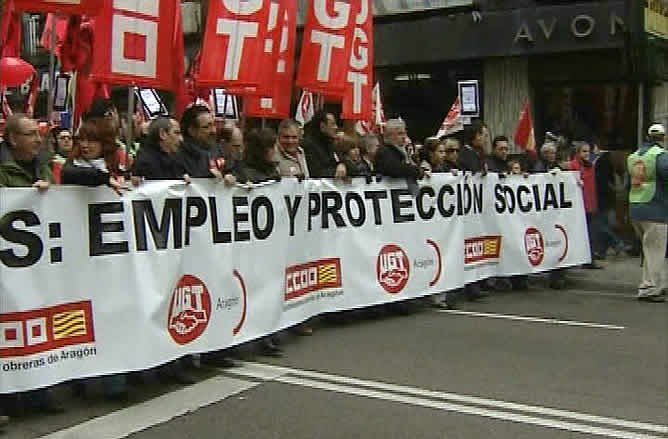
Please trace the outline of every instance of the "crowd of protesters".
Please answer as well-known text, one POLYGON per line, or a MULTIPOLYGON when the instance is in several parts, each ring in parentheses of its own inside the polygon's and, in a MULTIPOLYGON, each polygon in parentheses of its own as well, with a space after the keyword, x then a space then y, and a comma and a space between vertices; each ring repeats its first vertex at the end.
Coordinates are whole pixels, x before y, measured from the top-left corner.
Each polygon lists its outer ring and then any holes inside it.
MULTIPOLYGON (((615 207, 610 188, 615 182, 611 167, 594 166, 603 156, 596 141, 566 143, 555 136, 549 137, 536 154, 510 155, 509 139, 501 134, 490 140, 489 129, 480 121, 475 121, 462 135, 426 138, 422 145, 414 145, 408 136, 406 124, 400 119, 391 119, 385 124, 383 134, 349 135, 340 131, 335 114, 319 110, 304 128, 292 120, 283 120, 276 131, 268 128, 254 129, 244 133, 237 125, 227 124, 219 130, 212 114, 207 106, 193 105, 186 110, 180 121, 170 117, 159 117, 148 123, 135 122, 136 141, 124 142, 122 121, 110 100, 96 100, 74 134, 66 129, 53 130, 53 147, 44 149, 38 122, 24 115, 13 115, 6 122, 3 142, 0 146, 0 187, 34 187, 43 192, 52 184, 68 184, 88 186, 107 186, 120 195, 147 180, 179 179, 189 183, 192 178, 214 178, 224 184, 260 183, 285 177, 349 179, 355 177, 371 178, 381 176, 404 179, 411 193, 417 189, 418 181, 437 173, 468 173, 485 175, 494 172, 505 178, 526 178, 531 173, 579 170, 592 246, 592 262, 586 268, 601 268, 594 261, 605 256, 609 249, 620 252, 631 248, 611 230, 607 212, 615 207)), ((651 297, 651 301, 660 301, 665 293, 657 276, 664 261, 656 261, 658 252, 665 251, 667 206, 660 218, 650 217, 637 205, 639 223, 634 223, 644 247, 651 246, 651 255, 645 254, 644 284, 638 298, 651 297), (664 223, 657 230, 653 222, 664 223), (657 247, 656 237, 665 244, 657 247)), ((458 291, 449 291, 429 297, 432 306, 453 308, 460 298, 476 300, 495 290, 524 290, 528 288, 527 275, 474 281, 458 291)), ((50 413, 62 411, 47 388, 17 395, 5 395, 0 406, 0 426, 9 422, 2 412, 14 415, 30 410, 50 413)), ((665 132, 660 125, 650 132, 650 145, 641 150, 661 157, 650 174, 665 194, 668 155, 654 148, 663 144, 665 132)), ((192 358, 186 357, 157 368, 154 372, 161 380, 192 383, 188 370, 192 365, 192 358)), ((124 399, 135 374, 118 374, 99 378, 106 398, 124 399)), ((256 342, 262 354, 280 356, 282 351, 275 333, 256 342)), ((230 366, 229 350, 202 354, 201 362, 219 366, 230 366)), ((553 270, 549 275, 549 287, 559 289, 565 286, 564 270, 553 270)), ((79 380, 71 384, 74 394, 85 397, 89 380, 79 380)), ((292 329, 300 335, 310 335, 314 330, 308 321, 292 329)))

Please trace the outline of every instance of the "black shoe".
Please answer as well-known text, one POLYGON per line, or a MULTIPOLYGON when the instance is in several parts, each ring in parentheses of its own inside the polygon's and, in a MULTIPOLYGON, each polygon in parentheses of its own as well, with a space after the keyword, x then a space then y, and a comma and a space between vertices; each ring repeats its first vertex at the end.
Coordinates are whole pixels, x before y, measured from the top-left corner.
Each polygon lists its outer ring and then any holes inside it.
POLYGON ((279 358, 283 356, 283 350, 272 342, 269 341, 264 343, 263 344, 259 355, 272 357, 279 358))
POLYGON ((661 295, 650 295, 648 296, 639 296, 638 295, 637 300, 645 302, 661 303, 666 301, 665 297, 661 295))
POLYGON ((59 405, 52 401, 48 401, 35 407, 36 411, 40 412, 44 414, 51 415, 61 414, 66 411, 64 407, 59 405))
POLYGON ((593 263, 586 264, 582 266, 582 268, 587 269, 602 269, 603 267, 592 262, 593 263))
POLYGON ((566 284, 565 280, 563 279, 558 279, 550 281, 549 287, 552 289, 555 289, 560 290, 565 288, 566 284))
POLYGON ((179 371, 175 373, 170 377, 172 381, 178 384, 185 385, 191 385, 196 383, 197 379, 193 376, 184 371, 179 371))
POLYGON ((120 403, 127 403, 129 399, 129 395, 128 391, 120 391, 122 392, 109 393, 104 395, 104 398, 108 401, 120 403))

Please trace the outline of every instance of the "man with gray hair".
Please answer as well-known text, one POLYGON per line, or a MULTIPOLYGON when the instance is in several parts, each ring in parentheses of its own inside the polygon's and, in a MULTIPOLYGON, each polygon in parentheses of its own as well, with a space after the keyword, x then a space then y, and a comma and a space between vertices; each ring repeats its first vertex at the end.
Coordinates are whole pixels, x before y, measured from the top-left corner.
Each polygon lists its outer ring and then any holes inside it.
POLYGON ((386 122, 384 138, 385 144, 379 148, 376 154, 376 169, 379 174, 391 177, 400 178, 407 178, 409 182, 415 183, 415 180, 422 178, 424 171, 418 166, 413 161, 405 147, 406 130, 406 126, 404 121, 400 119, 391 119, 386 122))
POLYGON ((152 121, 148 129, 148 134, 145 141, 139 150, 132 171, 133 177, 142 177, 149 180, 176 179, 184 178, 189 181, 184 165, 177 153, 183 142, 180 126, 176 120, 170 117, 159 117, 152 121))
POLYGON ((360 153, 362 160, 362 175, 371 175, 375 173, 375 162, 376 156, 379 146, 379 140, 377 135, 372 133, 368 133, 361 137, 360 148, 360 153))

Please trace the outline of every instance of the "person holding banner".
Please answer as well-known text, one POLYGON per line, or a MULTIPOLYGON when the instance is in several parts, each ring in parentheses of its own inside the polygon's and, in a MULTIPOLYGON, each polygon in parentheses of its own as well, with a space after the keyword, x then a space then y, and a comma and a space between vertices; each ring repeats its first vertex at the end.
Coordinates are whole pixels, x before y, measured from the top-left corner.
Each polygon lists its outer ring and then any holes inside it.
POLYGON ((48 152, 42 148, 42 139, 37 122, 25 115, 17 113, 8 118, 5 125, 4 141, 0 145, 0 187, 34 187, 45 191, 53 181, 48 152))
POLYGON ((376 154, 376 168, 378 173, 385 176, 397 178, 406 178, 410 185, 415 185, 416 180, 421 178, 425 175, 425 171, 415 164, 405 146, 406 132, 406 126, 404 121, 400 119, 389 119, 386 124, 386 129, 384 137, 385 144, 379 148, 376 154))
POLYGON ((153 120, 149 126, 147 137, 139 150, 132 169, 133 183, 137 177, 149 180, 157 180, 182 179, 189 183, 191 179, 186 172, 182 162, 178 159, 177 154, 182 144, 183 140, 179 123, 173 118, 161 116, 153 120))
POLYGON ((295 176, 298 178, 309 178, 310 174, 304 151, 299 145, 299 127, 296 121, 286 119, 280 122, 278 129, 278 136, 277 147, 274 154, 273 161, 277 163, 279 171, 281 176, 295 176))
POLYGON ((115 150, 118 157, 118 161, 119 171, 125 173, 129 168, 130 162, 130 158, 125 145, 120 139, 120 119, 116 108, 110 99, 102 98, 96 98, 84 116, 84 121, 90 124, 93 130, 100 139, 104 139, 108 142, 112 140, 117 146, 115 150))
POLYGON ((193 178, 207 178, 214 177, 224 180, 227 185, 235 184, 235 179, 231 173, 230 164, 225 158, 224 150, 217 143, 217 134, 213 116, 209 108, 203 105, 193 105, 184 112, 181 121, 181 130, 184 140, 183 145, 179 153, 180 159, 183 163, 187 174, 193 178))
POLYGON ((627 160, 627 168, 632 181, 629 196, 630 207, 629 212, 633 228, 642 242, 642 251, 644 259, 641 282, 636 295, 637 300, 651 302, 664 302, 666 290, 668 289, 668 277, 665 258, 668 235, 668 152, 664 149, 665 139, 665 127, 660 124, 654 124, 648 129, 649 142, 639 147, 627 160))
POLYGON ((307 164, 312 178, 345 178, 347 175, 346 167, 341 158, 335 152, 333 143, 337 136, 338 126, 334 114, 320 110, 314 114, 313 118, 306 124, 305 129, 304 148, 307 164))
MULTIPOLYGON (((0 187, 33 187, 42 192, 46 191, 53 181, 50 164, 48 151, 42 148, 42 140, 37 122, 24 114, 17 113, 8 117, 5 125, 4 140, 0 146, 0 187)), ((20 394, 11 394, 2 398, 3 407, 0 407, 0 426, 9 422, 9 418, 3 415, 2 411, 21 414, 27 409, 33 409, 45 413, 60 413, 64 411, 62 407, 55 404, 48 389, 41 389, 20 394)))

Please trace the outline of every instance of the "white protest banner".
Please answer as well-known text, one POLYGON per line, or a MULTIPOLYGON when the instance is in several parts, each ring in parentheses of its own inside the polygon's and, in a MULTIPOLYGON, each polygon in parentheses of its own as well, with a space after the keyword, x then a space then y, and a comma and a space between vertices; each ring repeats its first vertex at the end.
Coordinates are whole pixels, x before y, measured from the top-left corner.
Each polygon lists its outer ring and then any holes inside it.
POLYGON ((109 188, 53 187, 43 194, 33 189, 0 189, 0 290, 2 294, 0 324, 0 393, 23 391, 78 378, 150 368, 187 354, 215 350, 245 342, 293 325, 317 314, 408 299, 462 287, 466 283, 489 277, 534 273, 589 262, 589 251, 581 188, 574 173, 564 172, 556 175, 512 176, 502 179, 491 173, 484 177, 436 175, 420 183, 418 193, 411 195, 402 179, 368 184, 357 178, 352 184, 329 181, 287 179, 252 189, 227 187, 209 180, 197 180, 190 185, 175 181, 146 183, 119 199, 109 188))

